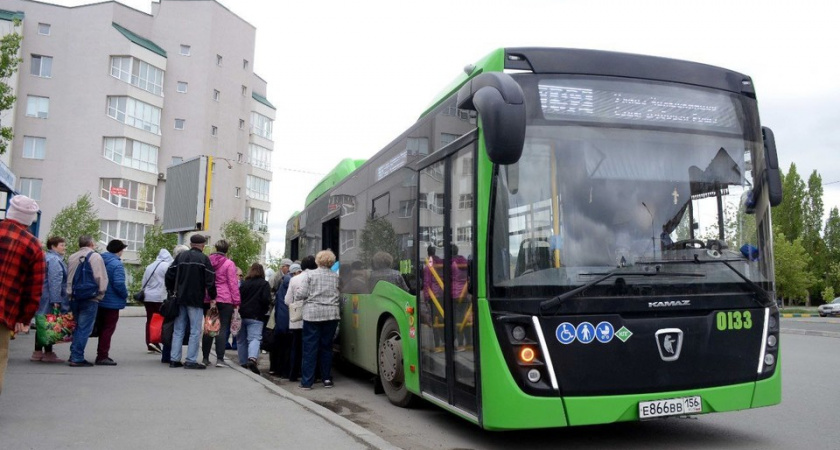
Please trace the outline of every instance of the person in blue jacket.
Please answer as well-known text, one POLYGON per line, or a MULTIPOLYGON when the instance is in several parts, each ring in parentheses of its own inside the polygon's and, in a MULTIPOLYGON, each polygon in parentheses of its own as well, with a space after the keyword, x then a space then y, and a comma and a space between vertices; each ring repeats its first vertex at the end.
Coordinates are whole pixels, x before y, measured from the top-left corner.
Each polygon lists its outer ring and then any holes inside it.
POLYGON ((105 366, 114 366, 118 364, 109 356, 110 345, 119 317, 119 310, 124 309, 126 305, 128 294, 126 283, 125 270, 121 258, 123 252, 127 245, 120 240, 111 240, 106 247, 106 252, 102 254, 108 277, 108 285, 103 299, 99 302, 95 328, 99 330, 97 353, 95 364, 105 366))

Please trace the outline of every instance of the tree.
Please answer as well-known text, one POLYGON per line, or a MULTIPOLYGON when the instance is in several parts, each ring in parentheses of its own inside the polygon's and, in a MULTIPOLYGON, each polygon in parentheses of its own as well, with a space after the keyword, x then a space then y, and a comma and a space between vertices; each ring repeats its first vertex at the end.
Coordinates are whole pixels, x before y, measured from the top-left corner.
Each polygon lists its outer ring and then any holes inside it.
POLYGON ((780 232, 776 232, 774 236, 774 256, 777 293, 782 299, 790 299, 797 300, 806 299, 808 295, 808 290, 816 281, 808 269, 811 259, 802 245, 802 237, 790 241, 780 232))
POLYGON ((390 254, 396 262, 402 258, 398 239, 391 223, 387 220, 383 218, 369 219, 368 218, 365 227, 362 231, 360 242, 361 252, 360 258, 365 267, 371 267, 373 256, 380 251, 384 251, 390 254))
POLYGON ((833 261, 840 261, 840 211, 837 207, 833 207, 825 224, 824 235, 824 240, 826 247, 828 260, 833 261))
MULTIPOLYGON (((22 38, 21 34, 17 32, 18 28, 20 24, 20 20, 16 18, 13 22, 13 31, 0 38, 0 112, 11 109, 15 103, 16 97, 13 93, 13 89, 8 83, 9 78, 16 72, 22 60, 18 55, 22 38)), ((7 126, 5 127, 0 126, 0 156, 8 149, 8 143, 12 141, 13 137, 13 129, 7 126)))
POLYGON ((161 249, 167 249, 171 253, 177 243, 177 235, 173 233, 164 233, 161 226, 155 225, 146 232, 144 239, 144 245, 138 252, 139 265, 126 265, 126 269, 130 270, 132 274, 131 282, 128 287, 130 294, 138 292, 142 286, 142 277, 147 266, 156 260, 158 254, 161 249))
POLYGON ((806 193, 805 183, 802 180, 797 172, 795 163, 792 163, 788 174, 782 174, 783 195, 784 201, 773 210, 773 224, 775 229, 780 231, 784 234, 786 238, 792 241, 801 236, 803 229, 803 212, 806 193))
POLYGON ((241 269, 246 273, 251 264, 257 261, 261 251, 263 242, 263 238, 250 228, 250 223, 232 220, 223 224, 221 228, 221 238, 225 240, 229 243, 229 248, 227 257, 233 261, 235 265, 241 269))
POLYGON ((99 236, 100 226, 100 220, 98 216, 98 211, 93 208, 90 193, 86 193, 78 197, 75 203, 65 207, 58 212, 54 218, 50 226, 50 236, 59 236, 65 238, 67 246, 67 255, 70 255, 79 250, 78 238, 83 235, 88 235, 92 237, 96 240, 99 236))

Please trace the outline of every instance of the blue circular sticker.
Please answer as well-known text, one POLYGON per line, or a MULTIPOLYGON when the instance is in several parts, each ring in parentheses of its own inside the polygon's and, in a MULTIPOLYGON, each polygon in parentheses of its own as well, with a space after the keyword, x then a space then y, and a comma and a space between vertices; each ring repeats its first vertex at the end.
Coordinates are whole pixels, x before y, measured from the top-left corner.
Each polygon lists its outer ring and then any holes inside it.
POLYGON ((576 331, 576 336, 578 341, 584 344, 587 344, 591 342, 595 339, 595 330, 592 324, 588 322, 582 322, 577 326, 576 331))
POLYGON ((596 333, 595 335, 597 340, 602 343, 607 343, 611 341, 614 336, 615 332, 614 328, 611 323, 604 321, 598 324, 596 328, 596 333))
POLYGON ((567 322, 564 322, 559 325, 556 330, 556 337, 560 343, 566 345, 575 341, 576 331, 574 326, 567 322))

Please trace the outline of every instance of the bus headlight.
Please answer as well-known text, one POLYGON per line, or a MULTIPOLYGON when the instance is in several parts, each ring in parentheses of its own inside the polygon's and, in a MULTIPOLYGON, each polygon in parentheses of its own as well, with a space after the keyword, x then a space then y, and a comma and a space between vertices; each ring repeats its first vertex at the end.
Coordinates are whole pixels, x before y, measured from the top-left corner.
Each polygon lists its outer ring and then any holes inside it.
POLYGON ((524 327, 518 325, 512 328, 512 335, 514 339, 518 341, 522 341, 526 336, 526 332, 524 328, 524 327))
POLYGON ((529 381, 533 383, 537 383, 541 379, 541 375, 538 369, 532 369, 528 372, 527 376, 529 381))
POLYGON ((767 339, 767 345, 770 347, 775 347, 778 341, 777 342, 777 337, 774 335, 769 335, 767 339))
POLYGON ((766 354, 764 358, 764 362, 766 366, 772 366, 775 362, 775 356, 772 354, 768 354, 770 353, 766 354))
MULTIPOLYGON (((529 364, 535 360, 536 354, 532 347, 524 347, 520 350, 519 355, 521 362, 526 363, 524 364, 529 364)), ((530 374, 529 377, 530 379, 530 374)))

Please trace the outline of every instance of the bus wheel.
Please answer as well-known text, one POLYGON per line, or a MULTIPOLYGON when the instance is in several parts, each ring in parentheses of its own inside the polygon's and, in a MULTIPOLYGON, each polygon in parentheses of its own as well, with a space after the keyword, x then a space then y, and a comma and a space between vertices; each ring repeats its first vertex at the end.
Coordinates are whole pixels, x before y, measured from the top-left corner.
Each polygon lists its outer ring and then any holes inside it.
POLYGON ((383 388, 391 403, 401 407, 407 407, 412 403, 413 395, 407 390, 404 380, 402 341, 398 325, 395 319, 392 317, 387 319, 380 333, 378 349, 378 371, 383 388))

